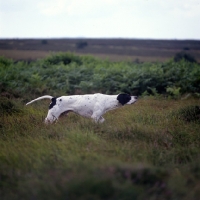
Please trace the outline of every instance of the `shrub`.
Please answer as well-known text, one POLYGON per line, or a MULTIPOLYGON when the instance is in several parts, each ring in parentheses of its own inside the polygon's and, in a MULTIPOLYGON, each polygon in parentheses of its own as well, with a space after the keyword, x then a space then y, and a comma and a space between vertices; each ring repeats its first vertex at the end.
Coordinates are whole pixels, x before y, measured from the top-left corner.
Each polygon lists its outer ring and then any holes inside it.
POLYGON ((76 94, 77 92, 82 93, 100 92, 110 94, 114 94, 124 92, 136 95, 154 95, 167 94, 176 98, 178 98, 183 94, 187 93, 200 94, 200 69, 198 63, 193 63, 182 60, 178 62, 171 61, 164 63, 141 63, 119 62, 113 62, 95 59, 94 57, 88 56, 77 56, 71 53, 58 53, 41 60, 34 62, 27 63, 25 62, 19 62, 13 63, 12 61, 4 59, 0 60, 0 92, 13 91, 11 92, 20 95, 18 96, 31 95, 42 95, 47 93, 56 94, 76 94))
POLYGON ((48 44, 48 41, 44 39, 42 41, 41 39, 41 44, 45 45, 48 44))
POLYGON ((9 66, 14 62, 10 59, 6 58, 2 56, 0 56, 0 67, 5 67, 9 66))
POLYGON ((193 106, 188 106, 183 108, 178 111, 178 116, 179 118, 188 122, 198 121, 198 119, 200 123, 200 106, 195 105, 193 106))
POLYGON ((50 56, 49 56, 43 60, 44 63, 50 65, 54 65, 63 63, 65 65, 70 64, 68 63, 74 62, 80 65, 81 63, 81 61, 79 57, 74 55, 75 54, 69 53, 56 53, 58 54, 54 54, 50 56))
POLYGON ((196 63, 197 61, 196 60, 191 54, 187 53, 186 54, 183 50, 183 52, 178 52, 180 53, 175 54, 174 59, 175 62, 178 62, 183 59, 189 62, 196 63))
POLYGON ((85 41, 81 41, 77 42, 76 46, 78 49, 82 49, 86 47, 87 45, 88 47, 88 43, 85 41))
POLYGON ((21 113, 22 111, 13 101, 6 98, 1 98, 0 101, 0 106, 1 114, 4 115, 12 115, 17 113, 21 113))
POLYGON ((167 87, 166 92, 167 90, 167 93, 175 98, 179 98, 180 96, 180 89, 182 88, 178 87, 179 88, 175 87, 167 87))

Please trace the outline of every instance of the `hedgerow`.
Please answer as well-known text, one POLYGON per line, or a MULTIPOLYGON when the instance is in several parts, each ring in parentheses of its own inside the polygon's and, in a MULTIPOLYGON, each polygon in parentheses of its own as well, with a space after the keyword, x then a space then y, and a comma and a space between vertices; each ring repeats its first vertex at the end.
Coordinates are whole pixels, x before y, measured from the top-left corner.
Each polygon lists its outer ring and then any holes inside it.
POLYGON ((107 60, 100 60, 90 56, 79 56, 69 53, 59 53, 50 56, 44 59, 29 63, 23 62, 14 62, 11 60, 4 58, 0 58, 0 92, 8 91, 11 93, 16 93, 20 96, 28 95, 30 96, 46 94, 58 95, 63 94, 74 94, 99 92, 111 94, 122 92, 127 92, 136 95, 154 95, 163 94, 173 96, 181 95, 187 93, 200 93, 200 67, 198 63, 193 63, 183 60, 176 62, 172 60, 164 63, 143 63, 121 62, 111 62, 107 60))

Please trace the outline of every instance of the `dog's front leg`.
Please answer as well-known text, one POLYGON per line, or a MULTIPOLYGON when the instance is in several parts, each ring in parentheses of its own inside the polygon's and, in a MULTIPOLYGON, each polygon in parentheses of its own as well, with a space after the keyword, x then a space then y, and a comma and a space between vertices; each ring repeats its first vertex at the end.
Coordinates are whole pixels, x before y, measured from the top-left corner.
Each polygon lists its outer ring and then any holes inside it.
POLYGON ((99 104, 99 103, 95 103, 97 104, 95 105, 93 113, 91 117, 96 123, 102 123, 106 120, 101 116, 105 113, 104 110, 102 109, 102 105, 99 104))
POLYGON ((102 123, 106 120, 102 117, 98 118, 94 117, 94 119, 92 116, 92 120, 93 119, 95 123, 102 123))
POLYGON ((51 124, 57 121, 59 119, 57 118, 56 117, 52 115, 51 117, 46 117, 45 120, 45 124, 51 124))
POLYGON ((98 122, 102 123, 104 121, 101 122, 99 119, 101 118, 93 116, 91 117, 95 123, 100 123, 98 122))
POLYGON ((60 115, 60 111, 59 113, 57 109, 56 110, 54 109, 50 109, 48 112, 47 117, 45 119, 45 123, 47 124, 51 124, 57 121, 60 115))
POLYGON ((100 123, 102 123, 106 120, 101 116, 98 121, 100 123))
POLYGON ((96 122, 94 123, 102 123, 106 120, 100 115, 103 113, 99 112, 97 112, 93 113, 94 114, 90 117, 96 122))

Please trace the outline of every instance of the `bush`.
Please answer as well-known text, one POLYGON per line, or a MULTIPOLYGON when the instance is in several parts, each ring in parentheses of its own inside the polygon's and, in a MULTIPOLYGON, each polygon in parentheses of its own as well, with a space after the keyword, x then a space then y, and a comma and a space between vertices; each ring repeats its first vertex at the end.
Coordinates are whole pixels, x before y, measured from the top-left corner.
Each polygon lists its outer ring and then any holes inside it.
POLYGON ((89 93, 100 92, 110 94, 116 94, 121 92, 125 92, 134 95, 156 95, 165 94, 177 98, 186 93, 200 94, 200 68, 198 63, 193 63, 182 60, 179 62, 170 61, 165 63, 140 63, 118 62, 113 62, 96 59, 90 56, 79 56, 69 53, 57 53, 38 61, 29 63, 23 62, 18 62, 14 63, 9 60, 5 59, 0 60, 0 92, 12 91, 12 92, 21 96, 27 95, 36 96, 46 94, 48 93, 52 95, 66 94, 89 93))
POLYGON ((1 98, 0 101, 0 106, 1 114, 4 115, 12 115, 17 113, 21 113, 22 111, 17 104, 13 102, 13 101, 6 98, 1 98))
POLYGON ((195 105, 193 106, 188 106, 179 110, 177 115, 178 115, 179 118, 188 122, 199 121, 200 123, 200 106, 195 105))
POLYGON ((195 58, 191 55, 187 53, 185 53, 184 51, 182 52, 177 53, 174 57, 174 61, 177 62, 181 61, 183 59, 189 62, 196 63, 197 62, 195 58))
POLYGON ((14 62, 10 59, 8 59, 2 56, 0 56, 0 67, 5 67, 9 66, 14 62))
POLYGON ((56 53, 58 54, 54 54, 50 56, 49 56, 43 60, 44 64, 51 65, 63 64, 62 63, 65 65, 70 64, 72 62, 74 62, 78 64, 79 66, 81 63, 81 61, 79 57, 74 55, 71 53, 56 53))
POLYGON ((87 45, 88 47, 88 43, 85 41, 81 41, 77 42, 76 46, 78 49, 82 49, 86 47, 87 45))
POLYGON ((41 44, 45 45, 48 44, 48 41, 44 39, 44 40, 41 41, 41 44))

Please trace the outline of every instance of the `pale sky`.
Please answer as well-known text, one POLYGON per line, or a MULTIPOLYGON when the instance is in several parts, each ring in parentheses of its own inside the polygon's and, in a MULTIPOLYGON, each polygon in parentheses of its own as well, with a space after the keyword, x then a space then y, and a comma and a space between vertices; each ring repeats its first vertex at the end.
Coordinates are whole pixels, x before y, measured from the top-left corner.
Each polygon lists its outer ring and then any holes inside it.
POLYGON ((200 39, 200 0, 0 0, 0 38, 71 38, 83 37, 92 38, 126 38, 171 39, 200 39))

